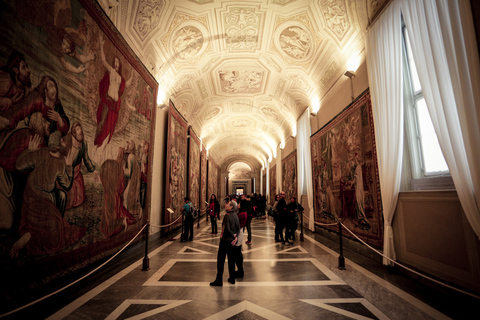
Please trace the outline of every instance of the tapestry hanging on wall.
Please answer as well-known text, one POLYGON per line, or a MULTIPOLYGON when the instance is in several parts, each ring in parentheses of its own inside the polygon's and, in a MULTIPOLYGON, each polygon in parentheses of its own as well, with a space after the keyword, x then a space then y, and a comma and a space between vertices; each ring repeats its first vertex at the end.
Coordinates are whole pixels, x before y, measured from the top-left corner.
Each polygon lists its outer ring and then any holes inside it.
POLYGON ((266 188, 267 184, 267 177, 266 170, 264 174, 263 173, 262 188, 262 195, 266 197, 267 193, 267 186, 266 188))
POLYGON ((208 199, 210 199, 211 195, 211 194, 215 194, 217 198, 217 200, 223 198, 221 197, 224 197, 219 194, 219 185, 218 181, 219 177, 219 168, 212 158, 208 158, 208 179, 207 177, 208 184, 208 199))
POLYGON ((115 252, 136 235, 149 217, 151 177, 149 166, 155 119, 155 102, 157 83, 131 51, 96 1, 82 0, 49 1, 45 0, 19 0, 2 2, 0 13, 0 33, 3 39, 0 43, 0 172, 0 242, 1 268, 8 279, 2 281, 2 288, 9 290, 11 281, 16 288, 21 287, 25 277, 15 278, 16 271, 33 264, 38 276, 53 280, 55 273, 64 274, 115 252))
POLYGON ((166 228, 166 231, 181 226, 182 222, 181 215, 181 210, 185 204, 184 197, 186 196, 187 146, 187 132, 188 126, 186 121, 176 109, 171 100, 169 105, 168 128, 166 170, 166 185, 165 206, 166 210, 164 218, 164 225, 169 225, 175 223, 170 227, 166 228))
POLYGON ((277 194, 276 185, 276 166, 274 166, 270 168, 270 182, 269 180, 270 186, 270 204, 273 205, 275 201, 275 195, 277 194))
POLYGON ((282 185, 282 191, 285 191, 286 195, 286 202, 289 203, 291 197, 297 198, 297 155, 295 150, 285 158, 282 161, 282 178, 283 176, 282 185))
POLYGON ((201 171, 200 188, 200 203, 201 203, 200 207, 202 210, 206 208, 207 204, 206 205, 205 201, 210 201, 207 198, 207 160, 205 147, 201 152, 201 166, 200 173, 201 171))
MULTIPOLYGON (((383 232, 382 211, 373 121, 371 102, 369 91, 353 103, 345 110, 311 137, 312 166, 314 193, 315 221, 321 223, 331 223, 340 219, 345 226, 367 243, 381 247, 383 243, 383 232)), ((338 231, 338 225, 325 227, 333 230, 338 231)), ((352 236, 344 230, 346 236, 352 236)))
POLYGON ((189 127, 189 159, 188 166, 189 164, 188 190, 188 194, 191 201, 197 208, 200 208, 200 145, 200 141, 199 139, 191 127, 189 127))

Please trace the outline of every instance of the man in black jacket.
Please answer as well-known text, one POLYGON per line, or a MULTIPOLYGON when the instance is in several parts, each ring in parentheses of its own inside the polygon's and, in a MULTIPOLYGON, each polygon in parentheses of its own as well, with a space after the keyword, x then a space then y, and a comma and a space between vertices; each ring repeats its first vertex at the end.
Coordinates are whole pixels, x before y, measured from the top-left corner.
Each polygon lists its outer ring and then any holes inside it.
POLYGON ((288 219, 288 214, 287 205, 285 200, 286 196, 285 191, 282 191, 280 195, 281 195, 277 205, 277 209, 279 216, 279 226, 282 233, 284 228, 285 230, 285 236, 283 240, 283 244, 288 245, 292 245, 292 244, 289 240, 288 236, 289 234, 289 230, 287 225, 288 219))
POLYGON ((226 213, 223 219, 222 226, 222 232, 217 257, 217 273, 215 281, 211 282, 210 286, 223 286, 223 276, 225 259, 228 255, 228 265, 229 275, 228 282, 235 285, 235 246, 237 242, 240 229, 239 220, 237 214, 233 211, 234 207, 230 201, 225 204, 226 213))
POLYGON ((288 235, 287 240, 290 239, 295 240, 295 231, 297 228, 299 218, 299 214, 304 211, 304 208, 297 202, 295 197, 292 196, 290 199, 290 203, 287 206, 287 213, 286 230, 285 234, 287 235, 287 229, 288 231, 288 235))

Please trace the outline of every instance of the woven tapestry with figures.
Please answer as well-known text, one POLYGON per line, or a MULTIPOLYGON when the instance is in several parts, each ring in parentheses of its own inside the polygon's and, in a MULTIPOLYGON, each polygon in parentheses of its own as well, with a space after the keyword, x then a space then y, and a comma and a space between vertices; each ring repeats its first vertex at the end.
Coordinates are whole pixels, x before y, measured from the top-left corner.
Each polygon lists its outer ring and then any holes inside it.
POLYGON ((207 176, 208 200, 213 193, 219 200, 222 195, 220 194, 219 181, 219 171, 220 169, 213 159, 210 157, 208 160, 208 178, 207 176))
POLYGON ((189 144, 189 160, 188 164, 189 168, 188 175, 188 195, 192 203, 198 208, 200 208, 200 170, 200 141, 199 139, 191 127, 189 127, 189 137, 190 135, 189 144))
POLYGON ((289 155, 284 159, 282 161, 282 174, 283 178, 282 183, 282 190, 280 191, 285 191, 286 195, 286 199, 287 203, 289 202, 291 197, 297 198, 297 155, 295 150, 289 155))
POLYGON ((270 191, 270 196, 269 201, 270 205, 273 205, 275 201, 275 195, 277 194, 276 185, 276 166, 274 166, 270 168, 270 179, 269 184, 270 188, 269 193, 270 191))
MULTIPOLYGON (((185 203, 184 198, 186 195, 187 165, 187 140, 188 124, 175 107, 172 101, 170 101, 169 108, 168 128, 167 149, 167 156, 166 160, 167 164, 165 207, 172 210, 166 212, 164 224, 167 225, 174 223, 171 228, 175 228, 182 225, 181 215, 181 211, 185 203)), ((167 228, 167 231, 171 230, 167 228)))
MULTIPOLYGON (((372 245, 381 247, 383 243, 383 223, 374 129, 373 119, 370 95, 368 91, 311 137, 312 169, 313 174, 314 196, 315 222, 328 224, 341 220, 345 226, 361 239, 372 245)), ((338 225, 324 227, 338 232, 338 225)), ((350 233, 344 230, 346 236, 353 237, 350 233)))
POLYGON ((4 302, 0 310, 9 305, 9 299, 58 278, 119 251, 123 246, 136 237, 150 216, 151 169, 155 118, 155 100, 158 84, 120 35, 97 2, 93 0, 18 0, 2 2, 0 12, 0 104, 0 242, 0 284, 0 299, 4 302))

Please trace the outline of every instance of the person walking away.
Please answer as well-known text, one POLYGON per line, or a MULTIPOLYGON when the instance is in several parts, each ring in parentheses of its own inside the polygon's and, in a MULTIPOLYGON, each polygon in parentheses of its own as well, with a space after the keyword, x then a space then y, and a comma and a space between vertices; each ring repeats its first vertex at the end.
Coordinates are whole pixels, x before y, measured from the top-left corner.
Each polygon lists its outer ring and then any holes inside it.
POLYGON ((182 213, 184 214, 184 233, 182 236, 181 242, 187 241, 192 241, 193 239, 193 228, 194 222, 192 208, 193 204, 190 202, 190 198, 188 197, 184 197, 185 204, 182 209, 182 213))
POLYGON ((225 205, 225 209, 226 213, 222 222, 222 230, 217 257, 217 270, 216 279, 210 283, 210 286, 223 286, 223 276, 225 260, 228 255, 228 265, 229 275, 228 282, 235 285, 235 266, 234 247, 239 239, 237 237, 240 230, 238 217, 233 211, 233 206, 230 200, 225 205))
POLYGON ((282 231, 282 226, 278 209, 278 203, 280 199, 280 195, 278 194, 276 195, 275 196, 275 201, 272 207, 272 208, 274 212, 274 216, 273 216, 275 223, 275 242, 284 242, 282 231))
POLYGON ((210 217, 211 225, 211 234, 217 234, 217 218, 219 217, 220 209, 220 204, 217 199, 215 194, 212 194, 210 199, 208 211, 210 217))
POLYGON ((299 214, 304 211, 304 208, 297 202, 295 197, 291 197, 290 202, 287 206, 287 220, 288 236, 287 240, 292 239, 290 240, 295 240, 295 232, 298 226, 299 214))
POLYGON ((288 222, 287 216, 288 218, 287 205, 285 200, 286 194, 285 196, 285 191, 281 191, 280 197, 279 201, 277 205, 277 209, 279 213, 279 218, 281 231, 279 232, 282 233, 284 229, 285 231, 285 236, 283 239, 283 244, 288 245, 292 245, 288 238, 288 233, 287 220, 288 222))

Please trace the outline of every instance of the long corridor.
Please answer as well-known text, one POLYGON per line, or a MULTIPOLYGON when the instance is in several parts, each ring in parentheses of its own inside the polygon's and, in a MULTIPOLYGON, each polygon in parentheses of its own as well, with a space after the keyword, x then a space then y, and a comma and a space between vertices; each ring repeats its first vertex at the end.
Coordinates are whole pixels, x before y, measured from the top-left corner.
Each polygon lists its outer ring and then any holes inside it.
MULTIPOLYGON (((179 232, 149 252, 149 270, 143 271, 143 258, 115 271, 114 275, 85 292, 66 305, 57 309, 48 319, 246 319, 444 319, 450 318, 394 285, 346 258, 346 270, 338 270, 338 253, 318 241, 315 234, 305 230, 304 242, 299 240, 299 229, 292 247, 274 242, 274 225, 272 221, 256 218, 252 222, 252 245, 243 244, 245 276, 233 285, 227 282, 229 268, 225 267, 223 287, 212 287, 208 284, 216 278, 216 257, 220 235, 210 235, 210 224, 203 219, 198 228, 196 224, 194 241, 180 242, 179 232)), ((137 250, 142 250, 140 245, 137 250)))

